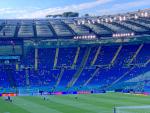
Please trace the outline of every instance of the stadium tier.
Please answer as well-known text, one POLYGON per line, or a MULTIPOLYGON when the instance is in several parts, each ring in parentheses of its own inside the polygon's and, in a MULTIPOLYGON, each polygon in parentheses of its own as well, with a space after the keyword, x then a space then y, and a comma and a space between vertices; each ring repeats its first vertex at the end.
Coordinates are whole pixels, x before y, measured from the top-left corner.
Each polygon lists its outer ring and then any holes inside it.
MULTIPOLYGON (((136 14, 124 15, 104 17, 68 18, 24 20, 0 20, 0 87, 1 87, 0 91, 3 92, 12 88, 39 88, 39 90, 54 91, 83 91, 104 90, 127 89, 133 89, 133 85, 135 90, 143 90, 143 88, 137 89, 138 81, 134 82, 133 78, 143 75, 150 70, 150 16, 136 16, 136 14)), ((143 79, 142 84, 146 81, 143 79)))

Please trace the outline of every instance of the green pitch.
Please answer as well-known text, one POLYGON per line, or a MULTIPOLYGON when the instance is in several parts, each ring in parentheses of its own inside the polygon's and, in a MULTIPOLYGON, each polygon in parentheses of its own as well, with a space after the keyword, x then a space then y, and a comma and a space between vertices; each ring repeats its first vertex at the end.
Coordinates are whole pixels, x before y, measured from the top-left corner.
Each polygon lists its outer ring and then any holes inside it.
MULTIPOLYGON (((113 93, 109 93, 107 94, 101 94, 85 95, 75 95, 55 96, 47 96, 48 100, 44 100, 43 97, 14 97, 12 103, 4 101, 4 98, 0 98, 0 113, 113 113, 113 107, 116 106, 137 106, 150 105, 150 97, 148 96, 139 96, 123 94, 113 93), (76 96, 79 98, 77 99, 75 99, 76 96)), ((136 108, 134 112, 130 110, 127 112, 126 110, 125 113, 150 113, 150 107, 148 111, 148 109, 142 109, 142 111, 137 109, 136 108)), ((122 112, 121 112, 119 113, 124 113, 122 112)))

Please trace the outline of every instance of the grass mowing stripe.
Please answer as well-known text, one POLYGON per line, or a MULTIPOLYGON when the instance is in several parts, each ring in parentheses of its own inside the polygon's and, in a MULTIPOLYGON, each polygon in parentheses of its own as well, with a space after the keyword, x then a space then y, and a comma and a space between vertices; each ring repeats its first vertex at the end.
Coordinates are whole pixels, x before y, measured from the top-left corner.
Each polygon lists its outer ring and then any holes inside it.
POLYGON ((137 103, 139 102, 137 99, 137 102, 133 100, 132 101, 129 97, 128 99, 126 98, 127 99, 115 97, 115 100, 114 98, 112 99, 111 97, 107 98, 104 98, 100 96, 100 95, 96 97, 95 95, 88 95, 88 97, 89 99, 86 98, 85 95, 83 95, 79 96, 83 99, 84 99, 96 102, 103 102, 103 105, 101 106, 105 106, 103 107, 108 106, 110 107, 115 105, 116 106, 118 102, 119 104, 120 105, 144 105, 141 103, 137 103))
MULTIPOLYGON (((96 106, 102 108, 104 108, 104 106, 100 106, 100 105, 105 103, 102 103, 106 101, 102 101, 98 99, 96 100, 98 101, 92 101, 94 100, 90 97, 88 96, 90 95, 75 95, 78 97, 77 101, 83 103, 88 103, 96 106)), ((62 96, 59 98, 68 99, 72 100, 72 99, 76 96, 72 95, 67 95, 69 96, 62 96)), ((107 101, 106 103, 108 104, 107 101)))
MULTIPOLYGON (((133 106, 148 105, 150 104, 149 99, 150 101, 150 96, 145 96, 147 97, 142 96, 130 95, 126 94, 114 93, 108 93, 104 94, 98 94, 86 95, 70 95, 52 96, 48 96, 49 100, 50 101, 44 101, 43 98, 39 97, 15 97, 13 103, 5 102, 1 97, 0 100, 0 113, 6 113, 4 112, 15 113, 112 113, 113 111, 112 109, 114 106, 114 103, 116 103, 115 105, 120 106, 133 106), (77 99, 75 99, 76 96, 79 98, 77 99), (25 106, 23 105, 24 103, 25 105, 25 106)), ((128 110, 126 108, 124 112, 141 113, 150 113, 149 108, 147 109, 134 109, 128 110), (134 112, 131 111, 135 110, 134 111, 134 112)))
POLYGON ((130 104, 131 105, 136 104, 134 105, 138 105, 138 104, 134 102, 130 102, 127 100, 123 100, 125 101, 119 100, 120 101, 116 100, 118 101, 114 100, 110 99, 112 98, 106 99, 104 99, 100 97, 101 98, 99 98, 92 96, 89 95, 89 96, 82 95, 78 98, 80 98, 84 101, 89 102, 94 105, 103 107, 104 108, 112 110, 115 105, 116 107, 119 102, 119 105, 129 105, 130 104))
POLYGON ((27 111, 28 110, 23 109, 20 107, 13 104, 13 101, 12 103, 8 102, 7 102, 2 98, 0 98, 0 113, 31 113, 27 111))
POLYGON ((24 109, 28 110, 30 113, 63 113, 58 111, 47 107, 39 104, 40 103, 35 103, 31 101, 24 99, 20 97, 16 97, 15 100, 14 104, 18 106, 23 108, 24 109))
MULTIPOLYGON (((119 104, 123 104, 124 106, 124 104, 129 105, 131 102, 132 105, 136 104, 134 105, 139 105, 137 102, 133 101, 129 98, 118 98, 118 96, 114 97, 116 98, 107 97, 103 97, 100 95, 94 96, 96 95, 88 95, 88 96, 91 101, 96 101, 94 102, 99 101, 101 101, 108 104, 108 103, 111 104, 113 103, 115 106, 116 104, 114 104, 120 102, 119 103, 119 104)), ((84 98, 84 94, 83 96, 81 95, 80 95, 83 99, 84 98)), ((86 98, 85 97, 85 99, 86 99, 86 98)), ((141 104, 140 103, 140 105, 141 105, 141 104)))
POLYGON ((93 94, 93 95, 98 96, 103 96, 105 98, 109 98, 109 97, 113 98, 113 96, 115 100, 116 97, 123 98, 133 98, 146 99, 150 99, 150 96, 144 96, 132 94, 116 93, 107 93, 105 94, 99 94, 101 95, 97 94, 93 94))
MULTIPOLYGON (((108 104, 110 104, 104 101, 102 101, 98 99, 96 99, 100 101, 94 101, 88 96, 90 95, 81 95, 83 96, 79 95, 75 95, 79 97, 78 98, 76 101, 80 103, 85 103, 91 105, 91 107, 95 106, 93 107, 98 108, 103 111, 108 112, 108 111, 111 112, 113 108, 113 106, 110 107, 110 105, 108 110, 108 104)), ((71 100, 75 98, 75 96, 73 95, 70 95, 66 96, 62 96, 59 98, 67 99, 71 100)))
POLYGON ((99 112, 103 110, 103 113, 108 113, 108 112, 104 110, 106 109, 101 108, 91 104, 89 104, 85 102, 77 102, 79 101, 73 98, 71 99, 65 99, 60 97, 64 97, 62 96, 53 96, 51 99, 59 103, 65 104, 73 106, 77 108, 84 109, 90 111, 92 113, 101 113, 99 112))
POLYGON ((63 112, 64 113, 92 113, 88 111, 83 109, 78 108, 78 109, 72 106, 64 104, 58 103, 54 100, 56 99, 51 99, 52 96, 50 96, 48 100, 44 101, 43 98, 44 97, 39 97, 41 96, 37 97, 22 97, 28 100, 30 100, 34 102, 38 103, 45 106, 49 108, 56 109, 59 111, 63 112))
MULTIPOLYGON (((137 102, 133 100, 131 102, 130 98, 126 99, 122 99, 122 98, 120 99, 119 97, 119 100, 117 95, 114 99, 114 95, 112 100, 110 95, 109 98, 107 98, 103 99, 103 95, 101 99, 101 95, 96 95, 99 96, 95 98, 95 95, 78 95, 78 99, 79 97, 78 101, 82 103, 83 102, 89 103, 93 105, 98 106, 101 108, 101 107, 105 108, 109 111, 111 112, 115 104, 115 106, 128 106, 130 105, 131 106, 135 105, 133 106, 138 105, 146 105, 146 103, 142 103, 142 101, 140 104, 140 101, 137 102)), ((69 97, 72 101, 72 97, 73 99, 74 95, 69 95, 67 96, 60 96, 60 98, 68 99, 69 97)), ((136 100, 138 100, 137 98, 136 100)))
MULTIPOLYGON (((111 100, 119 101, 121 105, 122 102, 124 104, 125 102, 128 106, 131 102, 132 105, 149 105, 150 103, 149 99, 150 101, 150 97, 148 96, 139 96, 135 95, 123 94, 119 94, 115 95, 113 94, 108 96, 106 95, 107 96, 101 95, 95 95, 94 93, 93 97, 96 98, 102 98, 106 100, 107 102, 108 99, 111 100)), ((90 94, 89 96, 91 96, 90 94)))

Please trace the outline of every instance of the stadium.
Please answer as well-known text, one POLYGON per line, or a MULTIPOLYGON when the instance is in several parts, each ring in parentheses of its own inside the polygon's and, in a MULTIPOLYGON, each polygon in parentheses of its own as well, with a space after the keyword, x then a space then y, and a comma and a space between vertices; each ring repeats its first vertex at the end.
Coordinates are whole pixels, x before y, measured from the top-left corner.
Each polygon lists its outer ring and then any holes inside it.
POLYGON ((150 113, 150 53, 150 9, 146 9, 133 12, 129 12, 121 14, 112 15, 79 17, 34 19, 1 19, 0 22, 0 113, 150 113))

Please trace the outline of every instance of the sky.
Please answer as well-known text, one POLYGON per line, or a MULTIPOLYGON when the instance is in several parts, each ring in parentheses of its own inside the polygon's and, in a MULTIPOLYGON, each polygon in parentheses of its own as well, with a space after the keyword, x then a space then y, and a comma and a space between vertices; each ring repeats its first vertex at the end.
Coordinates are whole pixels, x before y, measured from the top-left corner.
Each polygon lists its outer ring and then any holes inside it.
POLYGON ((107 15, 111 14, 122 13, 130 11, 135 11, 141 9, 145 9, 150 8, 150 0, 0 0, 0 17, 1 19, 6 18, 12 19, 21 18, 45 18, 46 15, 62 14, 64 12, 70 11, 79 12, 81 16, 87 13, 91 15, 107 15))

